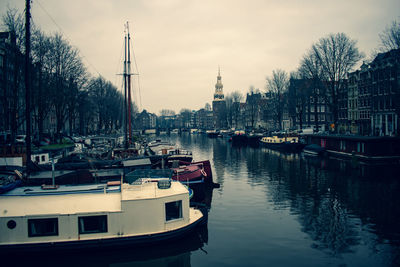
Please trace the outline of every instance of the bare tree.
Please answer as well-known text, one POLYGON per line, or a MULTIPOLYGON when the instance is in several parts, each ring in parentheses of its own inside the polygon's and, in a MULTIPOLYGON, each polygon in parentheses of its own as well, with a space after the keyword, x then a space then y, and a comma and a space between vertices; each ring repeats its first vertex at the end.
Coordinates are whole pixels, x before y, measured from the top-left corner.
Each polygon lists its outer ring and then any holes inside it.
POLYGON ((379 36, 381 40, 381 50, 382 52, 386 52, 393 49, 399 49, 400 47, 400 23, 395 20, 390 24, 392 25, 387 26, 385 29, 379 36))
MULTIPOLYGON (((97 123, 97 127, 92 127, 97 129, 97 131, 111 132, 112 130, 122 126, 122 116, 123 112, 121 103, 124 101, 121 93, 110 82, 105 80, 102 76, 90 80, 88 86, 88 94, 90 98, 95 111, 94 113, 97 123)), ((133 103, 132 105, 136 111, 137 113, 137 108, 133 103)))
POLYGON ((79 90, 75 90, 83 85, 86 80, 86 70, 82 62, 77 49, 73 48, 60 34, 56 33, 54 36, 50 37, 50 45, 51 49, 48 67, 51 74, 53 74, 53 83, 55 87, 52 93, 52 101, 56 116, 56 133, 59 134, 64 127, 64 124, 67 119, 74 119, 70 117, 76 108, 77 99, 79 90))
POLYGON ((18 127, 24 123, 25 119, 25 112, 20 112, 25 109, 23 105, 25 103, 19 100, 23 95, 24 89, 22 80, 23 74, 23 62, 22 53, 24 50, 24 39, 25 33, 24 20, 24 16, 15 9, 8 8, 5 15, 2 18, 2 23, 8 31, 10 35, 10 53, 7 55, 10 62, 13 66, 12 73, 8 73, 13 77, 9 77, 4 81, 7 83, 1 99, 4 103, 3 104, 5 117, 4 128, 11 131, 11 137, 13 141, 16 135, 18 127))
POLYGON ((359 52, 356 46, 356 41, 351 39, 344 33, 339 33, 335 34, 331 34, 326 37, 322 38, 316 43, 312 45, 312 51, 311 53, 322 69, 322 79, 327 82, 329 105, 330 109, 332 112, 334 125, 337 125, 338 121, 338 101, 339 91, 341 90, 348 73, 355 65, 358 62, 364 57, 364 54, 359 52))
POLYGON ((234 103, 235 102, 241 102, 243 98, 243 96, 239 91, 235 91, 231 93, 231 95, 234 103))
POLYGON ((36 125, 37 123, 38 137, 40 141, 42 139, 43 131, 43 122, 51 107, 50 99, 48 96, 50 92, 48 69, 50 55, 49 53, 51 48, 50 43, 50 39, 39 29, 34 29, 32 36, 32 59, 35 66, 36 72, 34 79, 36 80, 35 85, 33 89, 32 95, 34 107, 33 109, 36 125))
POLYGON ((281 130, 282 126, 282 121, 286 98, 285 97, 289 85, 289 81, 288 74, 284 70, 278 69, 274 70, 271 77, 267 77, 266 80, 267 81, 266 88, 267 92, 270 92, 272 101, 273 109, 274 114, 273 115, 278 126, 278 129, 281 130))
POLYGON ((236 125, 238 120, 239 114, 240 101, 242 100, 243 96, 239 91, 234 91, 234 92, 227 94, 225 98, 227 114, 227 117, 228 127, 233 127, 234 121, 236 125))
POLYGON ((160 116, 173 116, 175 115, 175 111, 167 109, 162 109, 160 112, 160 116))
POLYGON ((184 108, 180 110, 180 114, 182 118, 182 125, 185 127, 189 127, 191 118, 191 114, 192 114, 191 110, 186 108, 184 108))
POLYGON ((6 28, 9 32, 10 32, 15 35, 16 44, 20 52, 24 52, 24 40, 25 32, 24 15, 23 13, 19 13, 17 9, 12 8, 8 8, 5 15, 2 18, 2 23, 6 28))

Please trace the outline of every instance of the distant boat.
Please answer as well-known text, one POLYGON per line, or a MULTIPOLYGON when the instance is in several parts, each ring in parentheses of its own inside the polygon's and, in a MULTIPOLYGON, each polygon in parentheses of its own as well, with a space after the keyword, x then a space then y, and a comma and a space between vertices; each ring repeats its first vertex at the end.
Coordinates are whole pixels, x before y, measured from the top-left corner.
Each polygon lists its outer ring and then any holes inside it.
POLYGON ((219 137, 219 132, 215 130, 207 130, 206 133, 208 137, 213 138, 219 137))
POLYGON ((22 183, 22 174, 18 171, 0 171, 0 194, 6 193, 7 192, 21 185, 22 183))
POLYGON ((277 150, 285 152, 299 152, 304 148, 305 144, 300 143, 298 138, 297 136, 289 137, 283 137, 274 136, 270 137, 265 137, 261 138, 260 142, 261 146, 271 149, 277 150))
POLYGON ((162 155, 166 156, 168 162, 175 161, 191 162, 192 162, 193 158, 192 152, 188 150, 176 148, 171 148, 173 149, 164 149, 160 151, 158 151, 157 155, 162 155))
MULTIPOLYGON (((158 139, 154 141, 153 141, 148 144, 148 147, 150 151, 150 154, 161 157, 164 157, 168 163, 175 160, 187 162, 192 162, 193 156, 191 151, 183 149, 178 148, 174 145, 168 142, 158 139)), ((156 158, 155 156, 156 160, 161 160, 157 157, 156 158)))
POLYGON ((0 209, 9 211, 0 215, 0 220, 5 226, 1 228, 0 241, 0 253, 6 253, 10 252, 19 253, 24 251, 75 250, 97 248, 111 248, 124 245, 141 245, 164 241, 184 235, 203 222, 205 217, 200 210, 189 207, 189 190, 179 182, 172 181, 168 179, 145 179, 136 179, 132 184, 122 184, 118 181, 105 184, 70 186, 19 187, 4 194, 0 195, 0 209))
POLYGON ((153 154, 158 154, 159 151, 173 149, 175 148, 174 144, 171 144, 171 143, 167 141, 162 141, 161 139, 157 139, 154 141, 152 141, 147 144, 148 147, 152 153, 153 154))

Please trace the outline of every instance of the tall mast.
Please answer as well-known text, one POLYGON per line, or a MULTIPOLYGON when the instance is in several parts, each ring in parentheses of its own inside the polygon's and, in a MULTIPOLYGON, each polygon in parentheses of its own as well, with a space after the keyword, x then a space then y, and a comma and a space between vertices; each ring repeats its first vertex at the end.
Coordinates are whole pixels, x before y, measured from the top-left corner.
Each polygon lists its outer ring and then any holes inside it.
POLYGON ((131 114, 131 72, 131 68, 130 63, 131 65, 130 56, 130 40, 129 25, 127 21, 128 39, 128 48, 127 46, 128 52, 127 70, 128 86, 128 117, 129 135, 129 145, 132 141, 132 133, 131 114))
POLYGON ((29 174, 29 168, 31 160, 31 131, 30 108, 30 80, 30 45, 31 47, 30 40, 31 35, 30 30, 30 16, 31 18, 30 10, 31 6, 30 5, 30 0, 26 0, 26 4, 25 39, 25 91, 25 102, 26 108, 25 112, 26 116, 26 140, 25 138, 26 146, 26 161, 27 171, 29 174))
POLYGON ((124 145, 126 149, 128 148, 128 144, 127 127, 127 120, 128 116, 127 105, 127 36, 125 31, 125 35, 124 40, 125 41, 124 46, 124 70, 123 74, 124 80, 124 107, 123 105, 124 111, 124 145))

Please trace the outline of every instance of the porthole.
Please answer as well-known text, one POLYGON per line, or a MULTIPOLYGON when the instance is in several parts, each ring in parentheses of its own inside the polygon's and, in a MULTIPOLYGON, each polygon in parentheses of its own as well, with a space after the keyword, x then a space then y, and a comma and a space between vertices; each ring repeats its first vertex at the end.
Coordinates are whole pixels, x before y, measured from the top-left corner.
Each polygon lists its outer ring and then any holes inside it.
POLYGON ((14 229, 16 226, 16 222, 13 220, 9 220, 7 223, 7 227, 10 229, 14 229))

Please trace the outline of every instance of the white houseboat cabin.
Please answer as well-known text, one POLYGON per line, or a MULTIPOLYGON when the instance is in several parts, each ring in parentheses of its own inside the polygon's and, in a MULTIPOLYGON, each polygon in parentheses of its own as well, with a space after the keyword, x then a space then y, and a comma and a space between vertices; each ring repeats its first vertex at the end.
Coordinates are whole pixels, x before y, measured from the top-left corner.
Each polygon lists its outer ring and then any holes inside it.
POLYGON ((204 220, 202 212, 189 206, 189 196, 187 188, 180 183, 166 179, 153 180, 149 179, 140 179, 132 184, 122 184, 111 182, 105 184, 70 186, 61 186, 50 189, 46 187, 20 187, 0 195, 0 251, 18 250, 29 249, 29 251, 53 248, 58 249, 69 249, 103 247, 126 244, 137 244, 160 241, 181 235, 189 231, 204 220))

